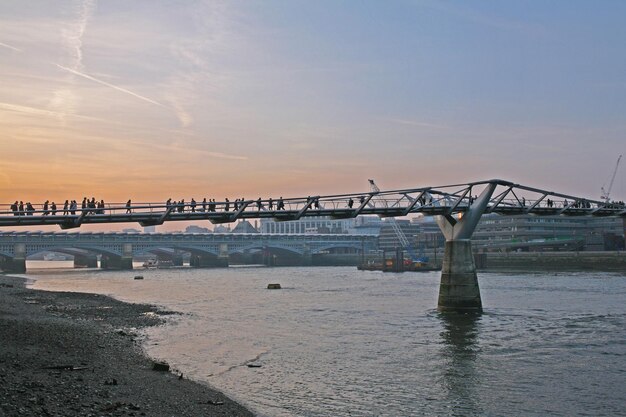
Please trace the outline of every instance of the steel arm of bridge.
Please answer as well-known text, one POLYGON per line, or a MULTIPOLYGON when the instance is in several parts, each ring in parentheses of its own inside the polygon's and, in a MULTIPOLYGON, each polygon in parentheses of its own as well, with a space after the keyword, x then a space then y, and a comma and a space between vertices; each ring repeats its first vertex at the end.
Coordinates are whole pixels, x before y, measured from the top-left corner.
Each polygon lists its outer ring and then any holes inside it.
POLYGON ((83 209, 79 217, 70 222, 68 222, 60 224, 61 229, 65 229, 76 228, 80 227, 85 217, 88 213, 88 211, 83 209))
POLYGON ((160 217, 160 218, 156 220, 146 221, 139 222, 139 223, 142 227, 151 226, 162 225, 174 209, 174 206, 169 206, 164 213, 160 217))
POLYGON ((496 188, 498 184, 490 182, 459 220, 456 219, 449 214, 434 216, 438 225, 447 241, 470 239, 496 188))

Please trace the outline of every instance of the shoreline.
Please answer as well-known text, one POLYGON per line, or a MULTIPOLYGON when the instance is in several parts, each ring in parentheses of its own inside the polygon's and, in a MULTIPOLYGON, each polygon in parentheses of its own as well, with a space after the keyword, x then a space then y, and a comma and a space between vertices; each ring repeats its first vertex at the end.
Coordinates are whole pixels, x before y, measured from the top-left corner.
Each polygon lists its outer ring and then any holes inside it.
POLYGON ((0 415, 15 416, 104 416, 255 416, 252 412, 213 388, 187 379, 171 372, 152 371, 153 362, 144 352, 137 329, 163 324, 166 316, 174 313, 160 310, 152 305, 125 303, 103 295, 83 293, 43 291, 26 288, 27 278, 0 275, 0 385, 0 415))

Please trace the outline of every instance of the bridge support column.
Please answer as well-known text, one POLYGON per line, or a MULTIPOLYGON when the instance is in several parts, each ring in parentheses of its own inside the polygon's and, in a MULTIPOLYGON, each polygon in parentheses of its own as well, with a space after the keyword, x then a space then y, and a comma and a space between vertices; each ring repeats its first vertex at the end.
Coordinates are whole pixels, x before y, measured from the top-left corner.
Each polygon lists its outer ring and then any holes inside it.
POLYGON ((311 266, 313 263, 313 257, 309 248, 307 247, 302 256, 302 265, 305 266, 311 266))
POLYGON ((482 311, 482 304, 480 292, 470 240, 455 240, 445 242, 444 255, 441 274, 439 295, 438 300, 438 311, 456 311, 460 312, 469 311, 474 311, 478 312, 482 311))
POLYGON ((26 262, 25 258, 21 258, 15 257, 11 258, 8 257, 0 259, 0 270, 9 273, 26 273, 26 262))
POLYGON ((13 258, 6 258, 2 265, 2 269, 6 272, 17 273, 26 273, 26 245, 23 243, 15 243, 13 250, 13 258))
POLYGON ((265 246, 263 249, 262 254, 262 263, 266 266, 271 267, 276 266, 276 255, 274 254, 265 246))
POLYGON ((216 261, 219 266, 228 267, 229 265, 229 250, 228 245, 227 243, 223 243, 219 245, 219 253, 216 261))
POLYGON ((179 253, 175 253, 171 258, 173 267, 174 266, 183 266, 184 262, 183 261, 183 255, 179 253))
POLYGON ((210 255, 196 255, 192 254, 190 260, 190 266, 198 268, 223 267, 228 267, 229 265, 228 258, 212 256, 210 255))
POLYGON ((496 187, 496 183, 490 183, 464 214, 462 218, 457 220, 450 215, 444 216, 436 216, 436 220, 446 239, 442 268, 437 309, 442 312, 482 312, 482 303, 470 239, 496 187))
POLYGON ((113 270, 133 270, 132 257, 127 257, 111 255, 103 255, 101 259, 100 265, 102 269, 113 270))
POLYGON ((110 254, 106 255, 102 255, 101 260, 101 268, 104 269, 129 270, 133 270, 132 255, 132 244, 128 243, 124 243, 122 246, 122 255, 114 255, 110 254))
POLYGON ((97 256, 92 254, 88 255, 74 255, 74 268, 98 268, 98 263, 97 256))

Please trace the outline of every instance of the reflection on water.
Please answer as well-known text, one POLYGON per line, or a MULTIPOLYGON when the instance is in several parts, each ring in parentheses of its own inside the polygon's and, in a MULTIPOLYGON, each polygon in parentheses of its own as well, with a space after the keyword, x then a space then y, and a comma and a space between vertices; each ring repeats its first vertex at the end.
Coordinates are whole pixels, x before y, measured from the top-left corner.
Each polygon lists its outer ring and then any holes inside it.
POLYGON ((479 383, 475 362, 479 351, 478 347, 479 325, 481 318, 481 314, 459 314, 447 312, 439 314, 443 329, 441 333, 442 343, 441 355, 444 360, 443 387, 447 394, 446 398, 451 410, 451 416, 463 416, 483 414, 476 399, 477 395, 476 388, 479 383))

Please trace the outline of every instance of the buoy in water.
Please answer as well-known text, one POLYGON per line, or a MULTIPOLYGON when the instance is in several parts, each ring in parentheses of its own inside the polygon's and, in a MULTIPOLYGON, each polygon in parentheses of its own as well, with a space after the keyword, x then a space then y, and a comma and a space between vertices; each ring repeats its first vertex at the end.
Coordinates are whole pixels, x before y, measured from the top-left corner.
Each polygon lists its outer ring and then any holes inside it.
POLYGON ((267 289, 281 289, 281 285, 278 283, 274 283, 272 284, 268 284, 267 289))

